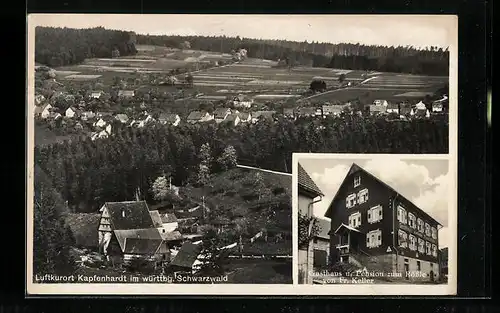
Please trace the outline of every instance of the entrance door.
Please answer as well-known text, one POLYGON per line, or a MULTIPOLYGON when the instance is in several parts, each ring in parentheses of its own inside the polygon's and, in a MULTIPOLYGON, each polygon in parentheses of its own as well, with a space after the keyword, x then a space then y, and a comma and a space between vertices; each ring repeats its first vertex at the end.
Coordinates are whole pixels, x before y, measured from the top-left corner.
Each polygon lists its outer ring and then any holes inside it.
POLYGON ((431 269, 430 274, 430 281, 433 282, 434 282, 434 273, 431 269))
POLYGON ((409 270, 409 265, 410 264, 406 263, 404 265, 405 274, 404 272, 405 278, 405 279, 409 280, 409 274, 408 276, 409 270))

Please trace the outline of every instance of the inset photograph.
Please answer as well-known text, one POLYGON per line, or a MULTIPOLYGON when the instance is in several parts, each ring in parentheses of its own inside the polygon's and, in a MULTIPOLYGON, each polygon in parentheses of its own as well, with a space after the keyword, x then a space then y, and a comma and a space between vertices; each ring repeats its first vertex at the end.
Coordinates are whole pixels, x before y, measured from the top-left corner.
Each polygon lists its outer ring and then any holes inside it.
POLYGON ((456 207, 451 205, 453 194, 450 189, 453 185, 454 175, 449 166, 450 161, 442 156, 353 155, 323 154, 294 154, 294 168, 297 186, 294 203, 298 217, 298 284, 423 284, 431 286, 448 284, 448 251, 455 242, 456 226, 450 223, 450 216, 456 212, 456 207))

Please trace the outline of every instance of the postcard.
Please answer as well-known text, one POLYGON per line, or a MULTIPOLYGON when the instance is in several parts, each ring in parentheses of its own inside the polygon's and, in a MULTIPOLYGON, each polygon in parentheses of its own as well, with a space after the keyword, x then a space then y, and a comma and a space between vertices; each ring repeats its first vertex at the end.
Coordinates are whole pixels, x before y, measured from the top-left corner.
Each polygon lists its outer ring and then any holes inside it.
POLYGON ((457 17, 441 15, 209 15, 30 14, 28 20, 27 89, 27 165, 26 280, 27 296, 50 295, 314 295, 343 293, 382 294, 401 283, 412 287, 413 293, 447 294, 456 283, 456 217, 456 186, 457 94, 457 17), (309 176, 309 197, 321 192, 323 200, 307 208, 306 218, 318 217, 318 226, 307 224, 308 241, 303 242, 303 223, 298 221, 303 202, 297 188, 309 176), (429 176, 413 189, 386 175, 417 168, 429 176), (326 207, 342 181, 351 187, 346 167, 363 174, 359 186, 343 189, 330 210, 326 207), (432 211, 426 192, 443 187, 440 211, 432 211), (352 274, 365 271, 385 273, 382 278, 363 275, 357 289, 351 289, 352 274), (334 217, 347 190, 353 191, 353 207, 334 217), (377 190, 386 190, 387 197, 367 220, 368 204, 376 206, 377 190), (390 217, 394 212, 386 201, 403 208, 406 224, 390 217), (386 161, 386 172, 375 154, 396 157, 398 161, 386 161), (389 273, 412 273, 407 279, 390 281, 389 273), (449 270, 445 273, 441 261, 447 246, 449 270), (379 188, 365 184, 380 180, 379 188), (358 195, 362 186, 367 187, 366 195, 358 195))

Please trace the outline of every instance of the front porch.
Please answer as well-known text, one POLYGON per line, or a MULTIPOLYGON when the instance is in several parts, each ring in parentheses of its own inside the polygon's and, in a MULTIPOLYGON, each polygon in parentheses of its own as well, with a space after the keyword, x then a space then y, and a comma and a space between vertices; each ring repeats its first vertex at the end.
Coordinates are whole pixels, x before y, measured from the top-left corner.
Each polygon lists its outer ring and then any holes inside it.
POLYGON ((336 246, 338 258, 338 261, 344 263, 350 263, 352 258, 351 256, 354 254, 358 254, 361 250, 359 245, 363 242, 364 238, 363 234, 358 230, 345 224, 342 224, 335 230, 334 235, 337 236, 338 242, 336 246))

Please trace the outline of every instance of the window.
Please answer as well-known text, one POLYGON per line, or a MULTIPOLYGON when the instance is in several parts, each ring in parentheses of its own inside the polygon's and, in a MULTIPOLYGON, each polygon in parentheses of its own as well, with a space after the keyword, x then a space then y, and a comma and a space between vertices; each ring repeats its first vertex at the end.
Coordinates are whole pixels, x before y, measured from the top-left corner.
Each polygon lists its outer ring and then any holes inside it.
POLYGON ((398 206, 397 216, 398 220, 401 224, 407 224, 407 215, 406 211, 402 206, 398 206))
POLYGON ((425 251, 425 252, 427 255, 431 255, 431 244, 430 242, 426 242, 425 251))
POLYGON ((417 271, 421 271, 421 262, 419 261, 417 261, 417 271))
POLYGON ((382 230, 374 230, 367 233, 367 247, 370 248, 374 248, 378 247, 382 244, 381 231, 382 230))
POLYGON ((408 213, 408 222, 410 227, 414 229, 417 227, 416 224, 416 216, 412 213, 408 213))
POLYGON ((413 251, 416 251, 417 249, 417 239, 414 235, 410 235, 409 238, 409 249, 413 251))
POLYGON ((359 186, 361 181, 361 177, 358 175, 359 176, 355 176, 354 179, 354 187, 355 187, 359 186))
POLYGON ((424 231, 424 224, 423 219, 422 221, 419 217, 417 220, 417 226, 418 232, 423 233, 424 231))
POLYGON ((358 194, 358 204, 361 204, 366 202, 367 200, 368 202, 368 189, 362 189, 358 194))
POLYGON ((423 239, 419 238, 418 239, 418 252, 423 253, 425 252, 425 241, 423 239))
POLYGON ((431 234, 433 239, 437 239, 437 229, 435 227, 431 227, 431 234))
POLYGON ((407 237, 407 233, 401 230, 399 230, 398 233, 398 238, 399 246, 403 248, 406 248, 408 246, 407 237))
POLYGON ((428 223, 425 223, 425 235, 429 237, 431 237, 431 233, 430 226, 428 223))
POLYGON ((352 227, 356 228, 360 226, 361 224, 361 213, 357 212, 352 214, 349 216, 349 226, 352 227))
POLYGON ((432 245, 432 255, 433 257, 437 257, 437 245, 433 244, 432 245))
POLYGON ((368 211, 367 219, 370 224, 375 223, 381 220, 382 220, 383 215, 382 212, 382 207, 381 205, 377 205, 377 206, 370 208, 368 211))
POLYGON ((346 206, 347 208, 351 208, 355 206, 356 204, 356 194, 353 194, 349 195, 346 199, 346 206))

